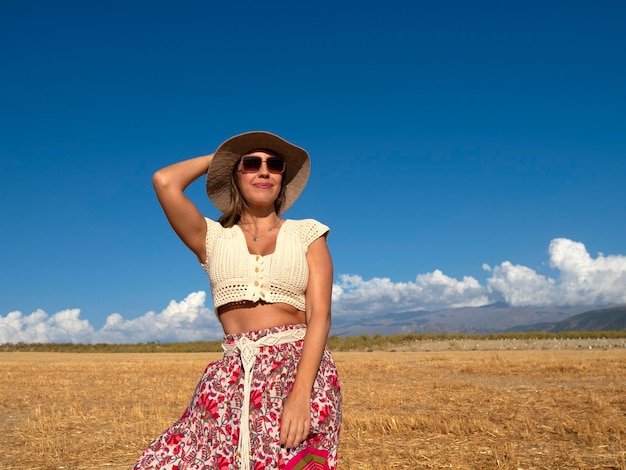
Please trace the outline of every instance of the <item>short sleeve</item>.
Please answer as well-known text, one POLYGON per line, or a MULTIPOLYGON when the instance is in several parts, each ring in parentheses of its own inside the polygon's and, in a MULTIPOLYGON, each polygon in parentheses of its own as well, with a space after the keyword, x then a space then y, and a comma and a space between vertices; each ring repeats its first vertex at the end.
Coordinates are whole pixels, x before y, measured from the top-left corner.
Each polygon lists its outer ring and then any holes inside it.
POLYGON ((298 233, 303 245, 307 248, 316 240, 322 236, 325 236, 329 233, 330 229, 329 227, 313 219, 306 219, 298 221, 298 233))
MULTIPOLYGON (((206 240, 206 264, 208 265, 209 260, 212 255, 213 248, 223 228, 220 223, 205 217, 206 225, 207 223, 206 240)), ((203 267, 207 267, 206 265, 201 263, 203 267)))

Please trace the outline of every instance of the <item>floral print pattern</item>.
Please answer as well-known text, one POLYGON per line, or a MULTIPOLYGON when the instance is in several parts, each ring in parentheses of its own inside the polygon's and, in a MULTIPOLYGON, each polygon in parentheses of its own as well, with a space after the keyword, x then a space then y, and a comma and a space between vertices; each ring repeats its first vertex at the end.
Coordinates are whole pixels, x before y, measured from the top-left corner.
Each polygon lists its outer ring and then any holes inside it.
MULTIPOLYGON (((280 426, 283 402, 287 397, 295 378, 296 368, 301 355, 302 341, 262 347, 254 365, 250 401, 250 418, 251 468, 255 470, 285 468, 296 455, 306 448, 318 449, 322 455, 327 453, 327 465, 329 469, 337 469, 337 451, 342 417, 340 384, 336 368, 330 351, 325 349, 311 395, 311 423, 309 437, 300 446, 282 450, 279 440, 280 426)), ((208 365, 183 416, 148 447, 134 466, 134 470, 234 470, 238 469, 236 455, 240 429, 244 373, 240 356, 226 356, 208 365)), ((305 327, 303 325, 289 325, 237 335, 225 335, 225 343, 234 343, 244 335, 253 342, 266 335, 289 329, 305 327)))

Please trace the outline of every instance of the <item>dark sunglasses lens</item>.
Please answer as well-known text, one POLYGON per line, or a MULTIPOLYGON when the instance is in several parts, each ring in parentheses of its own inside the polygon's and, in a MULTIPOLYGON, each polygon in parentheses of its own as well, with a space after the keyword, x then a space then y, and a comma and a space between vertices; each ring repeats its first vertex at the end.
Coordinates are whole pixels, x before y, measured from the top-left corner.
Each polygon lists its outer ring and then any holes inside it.
MULTIPOLYGON (((261 157, 253 156, 244 156, 241 161, 242 167, 242 171, 246 173, 257 172, 261 167, 263 160, 261 157)), ((274 173, 278 174, 283 172, 285 167, 284 160, 280 157, 271 157, 266 160, 267 169, 270 173, 274 173)))
POLYGON ((245 172, 256 172, 260 169, 262 162, 262 157, 248 156, 250 157, 242 157, 242 170, 245 172))
POLYGON ((267 167, 269 172, 274 173, 281 173, 284 171, 285 165, 283 159, 279 157, 271 157, 266 160, 267 167))

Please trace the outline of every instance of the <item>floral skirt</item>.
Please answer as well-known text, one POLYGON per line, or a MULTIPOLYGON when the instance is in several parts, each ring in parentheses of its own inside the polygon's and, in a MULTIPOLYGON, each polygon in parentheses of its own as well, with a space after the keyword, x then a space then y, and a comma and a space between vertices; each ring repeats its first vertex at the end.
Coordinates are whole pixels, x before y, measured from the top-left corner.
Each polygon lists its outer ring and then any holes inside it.
MULTIPOLYGON (((330 350, 325 349, 311 395, 311 419, 309 437, 299 446, 291 449, 281 448, 279 438, 283 402, 287 397, 295 378, 297 365, 301 355, 302 340, 260 348, 253 370, 250 398, 250 447, 252 452, 250 467, 255 470, 304 468, 308 464, 317 466, 308 468, 335 469, 337 465, 337 453, 341 423, 341 390, 337 372, 330 350)), ((244 374, 241 359, 238 355, 225 355, 222 359, 209 363, 183 416, 171 427, 151 443, 134 466, 134 470, 154 469, 189 470, 234 470, 239 469, 236 456, 239 438, 244 374)), ((231 345, 244 336, 253 342, 266 335, 292 329, 303 328, 305 325, 289 325, 235 335, 226 335, 224 342, 231 345)))

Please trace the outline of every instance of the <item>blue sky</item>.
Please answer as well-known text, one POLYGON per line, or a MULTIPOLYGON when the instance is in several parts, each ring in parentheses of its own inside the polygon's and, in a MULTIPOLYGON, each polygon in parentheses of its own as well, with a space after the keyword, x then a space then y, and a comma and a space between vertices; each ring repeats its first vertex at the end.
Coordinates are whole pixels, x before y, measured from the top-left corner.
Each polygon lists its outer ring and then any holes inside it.
MULTIPOLYGON (((57 1, 11 0, 0 3, 1 102, 0 179, 0 341, 136 341, 219 337, 205 274, 168 226, 153 195, 150 178, 154 170, 177 160, 211 152, 229 136, 249 130, 270 130, 306 148, 312 156, 312 174, 304 194, 286 216, 292 218, 314 217, 332 226, 329 241, 335 265, 334 314, 359 317, 377 313, 476 305, 503 300, 515 305, 546 304, 612 305, 626 302, 626 218, 624 182, 626 174, 626 6, 621 2, 403 2, 365 3, 361 2, 57 1)), ((217 217, 200 181, 188 192, 208 217, 217 217)))

